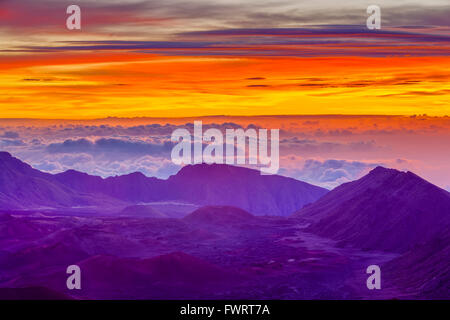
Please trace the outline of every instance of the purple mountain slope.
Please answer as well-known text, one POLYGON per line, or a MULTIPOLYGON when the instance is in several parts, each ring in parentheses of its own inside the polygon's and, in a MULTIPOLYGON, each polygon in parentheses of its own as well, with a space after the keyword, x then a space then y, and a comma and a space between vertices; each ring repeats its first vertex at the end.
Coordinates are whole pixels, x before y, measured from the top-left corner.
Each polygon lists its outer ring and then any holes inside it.
POLYGON ((97 176, 93 176, 73 170, 69 170, 53 176, 59 182, 80 192, 84 191, 92 193, 100 193, 115 198, 130 202, 146 202, 157 201, 166 196, 167 192, 164 180, 151 177, 147 177, 141 173, 137 172, 121 176, 109 177, 105 179, 97 176))
POLYGON ((292 218, 299 218, 310 219, 312 223, 307 230, 322 236, 338 240, 343 245, 349 245, 365 249, 388 251, 401 253, 411 249, 414 245, 427 242, 442 234, 450 224, 450 193, 437 187, 412 173, 378 167, 359 180, 344 184, 333 190, 313 204, 302 209, 294 214, 292 218))
POLYGON ((41 172, 13 157, 8 153, 4 152, 0 152, 0 208, 5 209, 18 209, 44 207, 61 207, 84 206, 95 205, 101 202, 106 205, 110 202, 118 202, 111 199, 100 199, 84 192, 78 192, 63 184, 56 181, 53 175, 41 172))
POLYGON ((286 216, 323 196, 328 190, 293 179, 275 175, 264 176, 258 171, 240 167, 216 164, 209 165, 201 164, 182 168, 178 173, 167 180, 173 195, 178 199, 202 205, 218 205, 239 207, 256 215, 277 215, 286 216))
POLYGON ((390 283, 397 287, 408 288, 408 298, 412 297, 440 299, 448 299, 450 291, 450 229, 447 229, 441 234, 426 242, 416 246, 401 256, 387 263, 382 267, 387 279, 387 283, 390 283))
MULTIPOLYGON (((38 287, 62 294, 84 299, 301 299, 444 298, 448 299, 449 241, 450 230, 441 229, 442 233, 400 255, 383 252, 365 252, 356 248, 338 248, 335 242, 301 230, 297 220, 280 217, 256 217, 239 208, 223 206, 207 206, 195 210, 183 219, 151 218, 144 215, 69 215, 29 213, 0 213, 0 292, 17 299, 34 297, 34 291, 17 289, 38 287), (377 293, 367 290, 365 268, 372 263, 382 267, 382 289, 377 293), (68 290, 66 286, 66 267, 73 263, 82 268, 82 290, 68 290)), ((403 240, 400 236, 396 241, 401 244, 403 240)), ((54 296, 43 292, 42 296, 54 296)))
POLYGON ((128 204, 136 204, 144 202, 175 201, 203 205, 223 205, 239 207, 257 215, 278 215, 285 216, 309 203, 313 202, 329 191, 294 179, 275 175, 271 176, 263 176, 256 170, 226 165, 211 165, 203 164, 184 167, 175 175, 166 180, 145 176, 141 173, 134 173, 122 176, 110 177, 105 179, 72 170, 54 175, 41 172, 35 169, 6 153, 2 152, 0 156, 0 209, 26 209, 40 207, 105 206, 110 204, 124 207, 128 204))

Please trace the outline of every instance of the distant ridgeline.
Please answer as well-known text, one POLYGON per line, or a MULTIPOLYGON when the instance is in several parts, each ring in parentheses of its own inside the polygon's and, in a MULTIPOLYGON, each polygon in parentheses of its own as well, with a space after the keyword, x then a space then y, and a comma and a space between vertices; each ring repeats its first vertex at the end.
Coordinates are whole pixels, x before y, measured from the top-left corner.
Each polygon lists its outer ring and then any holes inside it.
POLYGON ((7 153, 3 151, 0 155, 0 208, 12 209, 94 207, 101 209, 120 207, 132 204, 171 200, 201 205, 227 205, 239 207, 256 215, 268 215, 287 216, 318 199, 329 191, 328 190, 294 179, 276 175, 261 175, 259 171, 246 168, 221 164, 202 164, 185 166, 175 175, 165 180, 145 176, 138 172, 127 175, 103 178, 72 170, 54 175, 39 171, 7 153))

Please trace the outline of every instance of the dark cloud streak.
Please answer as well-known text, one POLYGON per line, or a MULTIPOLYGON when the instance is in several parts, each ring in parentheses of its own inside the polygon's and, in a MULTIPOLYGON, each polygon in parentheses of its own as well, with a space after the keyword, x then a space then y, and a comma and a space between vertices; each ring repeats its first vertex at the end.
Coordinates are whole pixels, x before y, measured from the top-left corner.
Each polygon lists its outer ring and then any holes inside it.
POLYGON ((427 56, 449 56, 450 36, 445 34, 430 34, 423 31, 411 30, 407 31, 394 29, 390 30, 371 31, 359 26, 317 26, 306 28, 276 28, 254 29, 229 29, 182 33, 178 35, 179 39, 171 41, 71 41, 60 43, 54 46, 25 46, 20 49, 30 52, 56 52, 118 50, 170 55, 203 56, 219 55, 224 56, 297 56, 301 57, 322 56, 363 56, 374 57, 402 55, 427 56))

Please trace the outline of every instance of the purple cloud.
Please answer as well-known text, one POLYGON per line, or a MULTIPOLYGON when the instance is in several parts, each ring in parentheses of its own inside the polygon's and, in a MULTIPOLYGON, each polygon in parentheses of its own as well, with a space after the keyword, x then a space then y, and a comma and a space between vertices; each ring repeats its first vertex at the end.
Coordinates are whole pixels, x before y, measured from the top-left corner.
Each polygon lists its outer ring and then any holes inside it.
POLYGON ((156 143, 140 141, 134 141, 112 138, 103 138, 93 141, 84 138, 75 140, 69 139, 61 143, 53 143, 47 146, 46 150, 50 153, 80 153, 80 152, 92 154, 105 153, 112 153, 116 155, 126 154, 137 155, 153 155, 166 156, 170 154, 174 144, 170 141, 166 141, 162 143, 156 143))

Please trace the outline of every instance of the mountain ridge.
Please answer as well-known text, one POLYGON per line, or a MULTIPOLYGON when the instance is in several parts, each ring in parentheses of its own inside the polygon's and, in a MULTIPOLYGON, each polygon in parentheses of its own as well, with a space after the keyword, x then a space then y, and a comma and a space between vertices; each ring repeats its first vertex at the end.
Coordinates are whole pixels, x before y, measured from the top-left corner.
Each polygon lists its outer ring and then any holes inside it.
POLYGON ((306 230, 338 241, 343 245, 355 246, 369 250, 390 251, 400 253, 407 251, 420 242, 430 241, 434 236, 441 234, 443 229, 450 224, 450 193, 432 184, 413 173, 378 167, 365 176, 358 180, 344 184, 331 191, 316 202, 296 212, 292 217, 306 219, 312 223, 306 230), (397 241, 399 237, 403 241, 397 241))
POLYGON ((46 206, 51 207, 103 206, 103 202, 113 205, 135 204, 169 200, 178 201, 201 205, 222 205, 239 207, 257 215, 275 215, 286 216, 307 204, 313 202, 329 191, 326 189, 290 178, 275 175, 271 176, 262 175, 256 170, 222 164, 201 164, 183 167, 178 173, 164 180, 153 177, 148 177, 139 172, 118 176, 104 178, 73 170, 69 170, 54 175, 37 170, 25 163, 5 152, 0 152, 0 166, 7 168, 0 175, 0 208, 17 209, 46 206), (10 187, 8 175, 17 175, 23 177, 14 183, 14 188, 10 187), (15 198, 18 191, 27 202, 23 203, 15 198), (50 190, 41 194, 41 190, 50 190), (39 180, 44 187, 40 188, 39 180), (25 188, 31 183, 30 189, 25 188), (27 171, 26 175, 21 171, 27 171))

